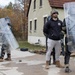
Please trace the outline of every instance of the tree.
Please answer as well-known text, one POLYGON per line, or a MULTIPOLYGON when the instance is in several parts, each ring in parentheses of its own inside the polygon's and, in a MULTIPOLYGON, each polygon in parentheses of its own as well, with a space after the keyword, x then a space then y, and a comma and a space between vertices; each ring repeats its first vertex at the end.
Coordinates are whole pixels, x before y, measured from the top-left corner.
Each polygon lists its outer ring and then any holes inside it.
POLYGON ((13 5, 11 1, 7 6, 4 7, 8 9, 13 9, 13 5))
POLYGON ((28 32, 28 20, 26 15, 27 15, 28 4, 28 0, 15 0, 15 4, 12 4, 11 2, 6 6, 5 7, 0 9, 0 18, 7 17, 8 16, 11 20, 12 26, 13 28, 13 32, 17 38, 21 38, 22 39, 27 40, 28 32), (17 1, 19 2, 16 2, 17 1))
POLYGON ((22 38, 21 35, 22 37, 21 28, 21 21, 20 16, 21 18, 21 13, 19 12, 15 13, 17 12, 14 12, 13 6, 10 2, 9 5, 4 7, 5 8, 1 8, 0 11, 0 18, 3 18, 8 16, 11 20, 13 32, 16 37, 18 38, 22 38))
POLYGON ((15 2, 21 6, 22 16, 22 20, 23 24, 22 27, 23 39, 25 39, 26 40, 28 36, 28 21, 27 14, 29 3, 30 0, 15 0, 15 2))

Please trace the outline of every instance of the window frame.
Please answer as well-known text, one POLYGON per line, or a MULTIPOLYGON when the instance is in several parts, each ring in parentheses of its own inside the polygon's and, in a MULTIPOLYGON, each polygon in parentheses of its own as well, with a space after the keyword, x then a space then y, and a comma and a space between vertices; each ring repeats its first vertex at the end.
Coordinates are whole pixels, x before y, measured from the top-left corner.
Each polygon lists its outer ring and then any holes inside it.
POLYGON ((40 0, 40 7, 42 7, 43 3, 43 2, 44 1, 40 0))
POLYGON ((36 0, 34 0, 34 11, 36 8, 36 0))
POLYGON ((33 30, 32 25, 32 20, 30 20, 29 23, 29 30, 31 34, 32 32, 32 28, 33 30))
POLYGON ((37 29, 37 19, 34 19, 34 33, 37 29))
POLYGON ((30 31, 32 31, 32 21, 30 21, 30 31))

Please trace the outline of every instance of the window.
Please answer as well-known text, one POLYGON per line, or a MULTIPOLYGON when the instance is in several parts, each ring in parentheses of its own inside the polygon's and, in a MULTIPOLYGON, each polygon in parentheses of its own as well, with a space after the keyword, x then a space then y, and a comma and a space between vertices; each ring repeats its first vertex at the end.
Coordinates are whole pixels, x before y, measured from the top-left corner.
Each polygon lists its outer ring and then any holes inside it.
POLYGON ((40 0, 40 6, 42 6, 42 0, 40 0))
POLYGON ((32 29, 32 21, 30 21, 30 32, 32 29))
POLYGON ((47 17, 44 17, 44 26, 47 21, 47 17))
POLYGON ((37 27, 37 20, 34 20, 34 31, 36 31, 37 27))
POLYGON ((36 0, 34 0, 34 9, 36 9, 36 0))

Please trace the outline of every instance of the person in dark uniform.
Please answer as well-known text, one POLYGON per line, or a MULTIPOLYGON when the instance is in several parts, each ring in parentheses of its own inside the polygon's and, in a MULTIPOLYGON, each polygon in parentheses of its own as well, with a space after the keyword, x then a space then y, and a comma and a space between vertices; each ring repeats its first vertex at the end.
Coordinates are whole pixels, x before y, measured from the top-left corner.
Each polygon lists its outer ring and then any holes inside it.
POLYGON ((68 39, 66 33, 67 35, 66 25, 65 18, 63 21, 63 30, 65 33, 65 55, 64 60, 65 68, 65 72, 70 73, 68 72, 72 72, 71 71, 69 67, 69 64, 71 53, 68 48, 69 48, 67 42, 68 44, 68 39))
MULTIPOLYGON (((5 34, 8 34, 6 32, 2 32, 2 44, 1 51, 0 62, 3 62, 5 54, 6 52, 7 54, 7 58, 5 58, 5 60, 10 61, 11 61, 11 53, 10 46, 5 36, 5 34)), ((7 24, 11 30, 11 25, 10 20, 7 16, 5 19, 7 22, 7 24)))

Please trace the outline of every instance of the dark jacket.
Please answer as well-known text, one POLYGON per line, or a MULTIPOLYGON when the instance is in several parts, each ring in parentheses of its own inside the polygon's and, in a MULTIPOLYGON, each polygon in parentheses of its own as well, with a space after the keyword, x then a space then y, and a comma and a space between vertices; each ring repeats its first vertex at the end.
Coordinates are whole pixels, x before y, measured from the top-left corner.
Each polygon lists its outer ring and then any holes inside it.
POLYGON ((44 26, 43 31, 46 36, 50 39, 55 40, 60 40, 61 39, 60 36, 62 35, 60 35, 62 28, 62 21, 58 20, 60 19, 56 20, 56 21, 51 18, 44 26))

